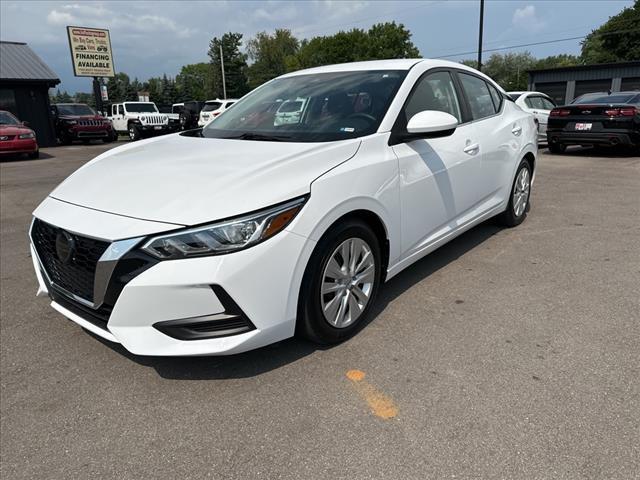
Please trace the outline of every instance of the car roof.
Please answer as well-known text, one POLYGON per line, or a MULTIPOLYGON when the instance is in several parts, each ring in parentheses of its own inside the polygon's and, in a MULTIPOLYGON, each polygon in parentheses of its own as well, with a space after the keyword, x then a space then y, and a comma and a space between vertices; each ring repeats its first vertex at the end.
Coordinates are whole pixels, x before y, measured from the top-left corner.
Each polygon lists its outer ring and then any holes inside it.
POLYGON ((281 76, 284 77, 320 73, 378 70, 408 70, 418 64, 427 64, 428 67, 453 67, 473 70, 460 63, 438 59, 428 59, 414 58, 412 59, 402 59, 376 60, 336 64, 310 68, 289 73, 281 76))
POLYGON ((505 92, 510 95, 514 94, 521 95, 532 95, 530 94, 541 95, 547 97, 549 97, 549 95, 543 92, 535 91, 507 91, 509 92, 505 92))

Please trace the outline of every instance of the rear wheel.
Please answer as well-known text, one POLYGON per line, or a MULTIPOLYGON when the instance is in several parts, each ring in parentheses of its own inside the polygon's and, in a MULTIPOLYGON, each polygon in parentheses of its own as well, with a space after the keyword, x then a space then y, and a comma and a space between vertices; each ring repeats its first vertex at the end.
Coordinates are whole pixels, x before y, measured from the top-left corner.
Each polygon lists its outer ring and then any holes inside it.
POLYGON ((340 342, 352 336, 363 326, 375 300, 381 278, 382 261, 379 242, 376 236, 367 224, 358 220, 347 220, 336 225, 321 239, 313 253, 304 275, 299 304, 298 326, 300 333, 312 341, 323 344, 331 344, 340 342))
POLYGON ((566 145, 557 143, 549 143, 548 147, 550 152, 556 154, 561 154, 565 152, 566 150, 566 145))
POLYGON ((531 185, 532 171, 531 166, 528 160, 523 159, 518 168, 512 187, 509 203, 506 210, 499 216, 499 222, 508 227, 513 227, 518 225, 523 222, 527 215, 529 208, 529 204, 531 185))

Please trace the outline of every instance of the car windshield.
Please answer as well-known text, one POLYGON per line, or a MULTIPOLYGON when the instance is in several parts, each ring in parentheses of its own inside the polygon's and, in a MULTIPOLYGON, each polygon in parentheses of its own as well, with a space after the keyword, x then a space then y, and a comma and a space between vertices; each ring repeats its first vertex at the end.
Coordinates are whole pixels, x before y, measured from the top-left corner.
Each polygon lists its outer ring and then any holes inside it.
POLYGON ((633 103, 634 101, 638 101, 639 95, 635 93, 615 94, 615 93, 610 94, 604 93, 596 93, 592 94, 585 94, 576 99, 571 103, 576 104, 608 104, 629 103, 633 103))
POLYGON ((230 138, 250 140, 297 142, 324 142, 358 137, 374 133, 377 129, 402 81, 406 75, 406 71, 385 70, 310 74, 276 79, 257 89, 235 104, 233 108, 203 129, 203 136, 210 138, 230 138))
POLYGON ((95 111, 86 104, 57 104, 56 106, 58 110, 59 115, 78 116, 90 116, 96 115, 95 111))
POLYGON ((126 103, 125 106, 127 112, 140 113, 158 113, 155 104, 151 103, 126 103))
POLYGON ((18 119, 8 112, 2 111, 0 111, 0 125, 20 125, 20 123, 18 119))
POLYGON ((207 112, 216 110, 221 107, 221 103, 219 102, 206 102, 202 109, 203 112, 207 112))

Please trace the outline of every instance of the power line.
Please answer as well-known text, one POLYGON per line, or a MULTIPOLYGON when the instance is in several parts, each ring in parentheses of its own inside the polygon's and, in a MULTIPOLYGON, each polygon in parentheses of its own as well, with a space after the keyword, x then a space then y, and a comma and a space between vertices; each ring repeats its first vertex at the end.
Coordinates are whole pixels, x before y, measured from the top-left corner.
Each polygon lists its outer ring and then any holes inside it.
MULTIPOLYGON (((529 43, 490 49, 483 49, 484 52, 490 52, 532 46, 548 44, 561 42, 582 39, 592 34, 586 34, 586 35, 546 41, 529 43)), ((478 50, 462 52, 459 53, 433 57, 434 58, 447 58, 466 55, 478 54, 478 50)), ((640 31, 640 28, 635 29, 623 30, 598 34, 593 34, 595 36, 603 36, 640 31)))

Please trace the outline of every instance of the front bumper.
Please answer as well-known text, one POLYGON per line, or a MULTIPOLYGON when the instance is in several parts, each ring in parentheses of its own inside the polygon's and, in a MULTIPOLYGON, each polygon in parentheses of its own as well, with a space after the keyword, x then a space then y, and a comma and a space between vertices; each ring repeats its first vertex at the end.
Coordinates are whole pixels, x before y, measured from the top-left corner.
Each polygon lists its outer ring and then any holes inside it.
POLYGON ((12 140, 0 141, 0 155, 5 155, 25 153, 33 153, 38 150, 37 140, 33 139, 14 139, 12 140))
POLYGON ((138 124, 137 127, 141 134, 145 135, 143 136, 159 135, 167 133, 171 131, 169 124, 159 125, 146 125, 138 124))
MULTIPOLYGON (((32 257, 39 285, 38 294, 52 297, 52 307, 79 325, 108 340, 120 343, 130 352, 141 355, 176 356, 233 354, 253 349, 290 337, 294 334, 298 292, 306 263, 315 243, 295 233, 284 231, 268 240, 249 249, 225 255, 158 262, 130 280, 120 292, 103 325, 67 297, 61 297, 56 287, 52 287, 32 243, 32 257), (234 313, 230 301, 250 321, 250 329, 242 329, 237 333, 228 328, 222 337, 189 339, 166 328, 180 322, 193 324, 192 320, 213 322, 234 313)), ((55 216, 45 209, 42 216, 35 215, 46 223, 56 224, 55 216)), ((71 209, 88 210, 69 205, 61 208, 71 209)), ((62 224, 67 231, 79 231, 62 224)), ((69 218, 70 211, 63 216, 69 218)))

